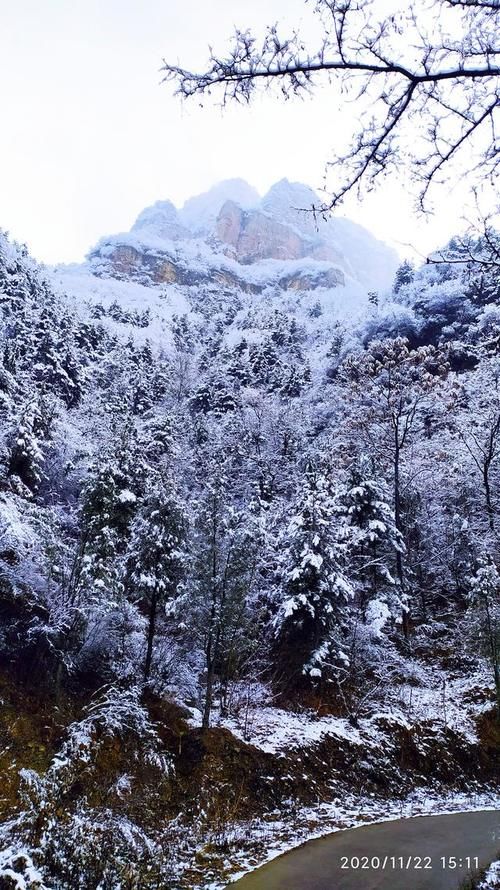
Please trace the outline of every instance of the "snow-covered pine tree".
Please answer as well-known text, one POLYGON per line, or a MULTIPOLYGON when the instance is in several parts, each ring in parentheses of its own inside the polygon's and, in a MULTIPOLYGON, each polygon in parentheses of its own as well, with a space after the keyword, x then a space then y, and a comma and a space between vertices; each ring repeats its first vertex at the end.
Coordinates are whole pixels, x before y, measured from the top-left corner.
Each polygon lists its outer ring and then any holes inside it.
POLYGON ((139 511, 132 522, 127 557, 129 575, 127 587, 135 601, 139 598, 147 614, 147 640, 144 664, 144 676, 147 681, 151 672, 154 645, 160 606, 167 612, 173 608, 177 594, 186 566, 186 523, 184 511, 171 478, 156 475, 151 477, 139 511))
POLYGON ((223 707, 229 681, 237 679, 253 648, 255 635, 258 630, 256 617, 249 605, 255 582, 259 535, 258 521, 249 509, 250 491, 249 481, 241 471, 242 456, 237 429, 230 414, 224 416, 224 424, 211 418, 205 430, 203 443, 197 455, 196 484, 192 516, 192 546, 191 577, 186 596, 186 617, 203 657, 203 727, 209 726, 217 682, 220 689, 223 707))
POLYGON ((388 620, 395 619, 401 615, 402 606, 396 573, 396 553, 404 551, 403 538, 396 526, 393 508, 389 505, 390 495, 385 483, 370 472, 367 459, 363 457, 350 471, 345 493, 342 498, 351 531, 351 558, 350 563, 353 582, 355 579, 361 613, 364 621, 372 625, 376 636, 388 620))
POLYGON ((141 451, 134 428, 127 421, 116 443, 108 447, 91 469, 82 491, 81 529, 82 553, 81 567, 79 571, 79 583, 86 591, 88 597, 101 605, 103 609, 114 607, 120 599, 124 591, 125 556, 130 534, 131 523, 137 511, 139 499, 143 496, 147 469, 141 455, 141 451))
POLYGON ((326 471, 312 461, 308 461, 301 482, 301 488, 291 509, 292 517, 278 542, 279 566, 278 570, 282 599, 273 623, 277 661, 286 687, 300 686, 305 679, 309 682, 327 681, 334 676, 339 665, 345 665, 347 658, 343 648, 343 638, 347 617, 347 605, 355 592, 345 573, 347 544, 346 525, 341 513, 335 488, 326 471))
MULTIPOLYGON (((343 434, 356 454, 361 449, 372 454, 380 470, 390 482, 396 528, 404 537, 406 529, 402 491, 407 455, 412 452, 410 446, 430 432, 427 424, 436 394, 448 371, 446 353, 431 346, 411 349, 407 338, 398 338, 372 342, 364 353, 349 356, 340 366, 337 379, 344 392, 343 414, 347 421, 343 434)), ((403 601, 402 624, 404 636, 409 635, 409 593, 406 582, 402 550, 396 551, 396 570, 403 601)))
POLYGON ((410 284, 413 281, 415 272, 414 265, 406 259, 399 267, 396 272, 393 289, 394 293, 398 293, 402 286, 410 284))
POLYGON ((80 402, 82 391, 81 370, 74 351, 71 321, 66 317, 58 317, 52 306, 43 308, 37 320, 32 334, 33 352, 32 360, 34 378, 43 390, 48 388, 57 394, 69 408, 74 407, 80 402))
POLYGON ((238 396, 233 383, 224 369, 217 365, 213 369, 206 373, 203 380, 194 392, 190 400, 190 407, 194 414, 198 413, 222 415, 235 410, 238 403, 238 396))
POLYGON ((485 554, 478 561, 477 569, 470 579, 469 608, 467 614, 470 622, 467 632, 480 652, 487 658, 493 674, 496 696, 497 718, 500 723, 500 575, 494 560, 490 554, 485 554))
POLYGON ((29 496, 38 489, 43 476, 44 446, 49 436, 55 410, 55 406, 47 399, 39 395, 34 391, 31 399, 20 410, 17 423, 11 435, 10 450, 7 472, 15 488, 19 488, 18 481, 24 487, 22 493, 29 496))

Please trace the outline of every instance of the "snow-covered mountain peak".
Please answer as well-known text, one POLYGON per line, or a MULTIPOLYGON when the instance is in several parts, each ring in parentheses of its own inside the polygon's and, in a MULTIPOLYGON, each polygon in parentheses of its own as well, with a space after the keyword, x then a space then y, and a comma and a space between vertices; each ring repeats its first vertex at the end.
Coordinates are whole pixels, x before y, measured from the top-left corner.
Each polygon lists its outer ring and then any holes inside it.
POLYGON ((309 234, 314 234, 317 229, 317 223, 312 212, 312 206, 316 207, 321 203, 314 190, 305 184, 290 181, 284 178, 272 186, 261 201, 262 209, 281 221, 309 234))
POLYGON ((206 192, 202 193, 187 200, 179 213, 182 223, 195 232, 204 232, 212 229, 222 207, 228 200, 245 209, 258 205, 260 198, 259 193, 242 178, 234 178, 219 182, 206 192))
POLYGON ((168 200, 161 200, 143 210, 132 227, 131 231, 139 234, 143 237, 150 238, 157 238, 163 240, 176 240, 189 237, 190 235, 189 231, 181 222, 178 211, 172 202, 168 200))

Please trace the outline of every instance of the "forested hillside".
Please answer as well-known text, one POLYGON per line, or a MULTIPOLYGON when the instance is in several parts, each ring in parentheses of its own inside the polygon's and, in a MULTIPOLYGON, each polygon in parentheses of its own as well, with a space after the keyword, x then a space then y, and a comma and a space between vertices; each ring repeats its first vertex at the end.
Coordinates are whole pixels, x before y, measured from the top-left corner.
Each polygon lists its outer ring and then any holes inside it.
POLYGON ((422 786, 432 795, 490 787, 498 780, 500 692, 500 358, 500 282, 496 265, 476 263, 451 244, 454 261, 389 269, 393 259, 358 231, 350 254, 347 222, 338 238, 298 225, 284 187, 274 201, 252 210, 223 195, 215 211, 194 205, 178 220, 165 205, 141 216, 131 234, 102 240, 83 267, 42 269, 4 234, 0 235, 0 662, 1 888, 108 888, 206 886, 230 868, 243 837, 252 842, 250 821, 294 811, 338 799, 393 801, 422 786))

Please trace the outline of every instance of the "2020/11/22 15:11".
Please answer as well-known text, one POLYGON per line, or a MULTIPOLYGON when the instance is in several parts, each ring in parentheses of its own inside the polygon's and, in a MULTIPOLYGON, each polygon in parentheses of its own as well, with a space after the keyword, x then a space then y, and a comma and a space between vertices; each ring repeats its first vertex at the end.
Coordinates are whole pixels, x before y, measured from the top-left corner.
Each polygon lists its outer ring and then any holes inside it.
POLYGON ((441 856, 437 864, 432 856, 420 856, 416 855, 404 856, 366 856, 341 856, 341 869, 384 870, 396 869, 400 870, 423 869, 428 870, 433 868, 437 865, 444 869, 466 868, 470 870, 479 868, 479 860, 477 856, 441 856))

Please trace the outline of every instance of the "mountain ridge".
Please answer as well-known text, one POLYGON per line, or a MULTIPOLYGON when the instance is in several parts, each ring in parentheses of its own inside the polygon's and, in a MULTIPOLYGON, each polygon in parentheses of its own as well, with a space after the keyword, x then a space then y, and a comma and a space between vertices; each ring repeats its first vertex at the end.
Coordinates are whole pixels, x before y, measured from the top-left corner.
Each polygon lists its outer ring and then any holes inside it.
MULTIPOLYGON (((204 262, 207 267, 222 269, 225 256, 242 267, 257 265, 265 260, 323 262, 331 264, 330 286, 337 287, 348 280, 365 291, 387 289, 392 282, 399 260, 397 253, 361 226, 348 220, 319 218, 306 208, 320 202, 313 190, 307 186, 284 179, 273 185, 262 198, 243 180, 225 180, 206 192, 188 199, 179 210, 170 200, 160 200, 140 212, 129 232, 104 236, 89 252, 88 259, 91 265, 108 258, 107 271, 111 276, 141 275, 141 267, 149 265, 144 256, 152 251, 165 257, 170 264, 169 280, 176 280, 172 265, 188 266, 195 260, 204 262), (124 248, 128 249, 129 262, 124 264, 124 248)), ((154 284, 164 281, 164 273, 160 270, 153 274, 154 284)), ((248 272, 240 270, 239 278, 248 280, 248 272)))

